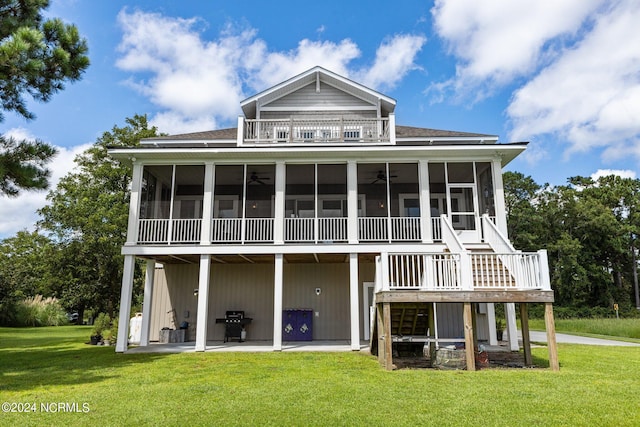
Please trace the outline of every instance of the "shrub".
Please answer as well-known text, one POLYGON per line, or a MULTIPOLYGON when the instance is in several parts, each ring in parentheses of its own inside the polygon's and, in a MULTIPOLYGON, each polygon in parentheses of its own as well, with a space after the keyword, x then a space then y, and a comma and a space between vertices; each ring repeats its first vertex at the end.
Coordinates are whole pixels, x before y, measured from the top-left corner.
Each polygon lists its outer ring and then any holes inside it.
POLYGON ((109 315, 104 313, 99 313, 97 317, 95 318, 91 335, 94 336, 102 336, 104 330, 111 328, 111 320, 109 315))

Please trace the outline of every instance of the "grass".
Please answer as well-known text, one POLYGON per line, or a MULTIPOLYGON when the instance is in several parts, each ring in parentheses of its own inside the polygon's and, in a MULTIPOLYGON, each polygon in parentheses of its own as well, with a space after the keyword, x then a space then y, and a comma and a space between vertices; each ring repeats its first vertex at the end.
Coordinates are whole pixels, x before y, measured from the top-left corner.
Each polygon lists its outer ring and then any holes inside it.
MULTIPOLYGON (((611 339, 620 339, 624 341, 640 342, 640 318, 620 319, 614 319, 608 318, 606 319, 555 319, 556 332, 563 332, 586 336, 599 337, 611 339)), ((545 330, 544 320, 540 319, 530 319, 530 329, 545 330)))
MULTIPOLYGON (((640 348, 559 345, 560 373, 543 369, 499 369, 474 372, 421 370, 384 371, 373 357, 358 353, 258 353, 115 354, 113 347, 86 346, 91 327, 0 328, 0 402, 36 403, 36 413, 0 413, 0 425, 252 425, 294 426, 405 425, 482 425, 495 426, 530 425, 550 426, 569 425, 631 426, 640 424, 640 408, 636 402, 640 391, 640 348), (89 412, 42 413, 40 405, 53 402, 85 404, 89 412)), ((537 363, 547 358, 546 348, 533 348, 537 363)))

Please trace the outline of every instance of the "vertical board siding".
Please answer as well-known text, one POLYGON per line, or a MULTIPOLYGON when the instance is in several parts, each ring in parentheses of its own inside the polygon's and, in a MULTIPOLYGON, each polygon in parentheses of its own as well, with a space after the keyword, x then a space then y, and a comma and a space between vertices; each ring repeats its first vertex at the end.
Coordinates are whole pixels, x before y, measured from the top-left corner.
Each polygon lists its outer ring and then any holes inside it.
MULTIPOLYGON (((349 263, 324 264, 284 264, 284 285, 283 308, 313 309, 313 340, 350 340, 349 271, 349 263), (322 289, 319 297, 315 292, 316 287, 322 289)), ((213 263, 211 268, 207 340, 223 341, 224 335, 224 325, 214 323, 216 318, 223 318, 227 310, 244 310, 246 316, 254 319, 247 329, 247 340, 271 340, 273 336, 273 288, 274 267, 270 264, 249 264, 225 265, 213 263)), ((195 330, 197 315, 197 297, 193 295, 194 289, 198 288, 198 265, 179 265, 167 264, 163 269, 156 269, 152 310, 150 340, 157 341, 160 329, 172 326, 170 312, 175 308, 178 328, 182 321, 190 322, 190 330, 195 330)), ((374 264, 360 262, 359 267, 358 300, 362 303, 362 282, 373 282, 375 274, 374 264)), ((360 305, 359 317, 361 337, 364 332, 362 321, 362 312, 365 308, 360 305)))
POLYGON ((349 263, 332 264, 324 263, 322 264, 286 264, 284 268, 284 286, 283 309, 311 309, 313 313, 312 336, 314 340, 350 340, 349 276, 349 263), (316 287, 321 289, 320 296, 315 293, 316 287))
POLYGON ((215 318, 224 318, 227 310, 241 310, 245 312, 245 316, 253 319, 251 324, 247 326, 247 340, 273 340, 274 266, 271 264, 247 264, 225 265, 212 263, 209 302, 208 339, 223 341, 225 325, 215 323, 215 318))

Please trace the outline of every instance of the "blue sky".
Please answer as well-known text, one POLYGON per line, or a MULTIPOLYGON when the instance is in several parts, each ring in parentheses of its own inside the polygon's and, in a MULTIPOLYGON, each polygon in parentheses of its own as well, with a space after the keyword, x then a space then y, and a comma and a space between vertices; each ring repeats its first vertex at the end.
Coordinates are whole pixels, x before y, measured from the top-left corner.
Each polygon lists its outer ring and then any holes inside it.
MULTIPOLYGON (((317 64, 374 88, 397 100, 397 124, 500 135, 500 142, 531 141, 527 151, 507 167, 531 176, 539 183, 564 184, 570 175, 595 176, 612 172, 636 178, 640 172, 640 35, 640 8, 635 0, 454 0, 381 2, 220 1, 166 0, 127 1, 111 0, 52 0, 47 14, 75 24, 88 42, 91 65, 80 82, 70 84, 47 104, 30 103, 37 118, 29 122, 8 113, 0 132, 22 138, 38 138, 59 147, 60 154, 52 165, 54 182, 73 168, 73 157, 99 136, 135 114, 145 114, 162 132, 177 133, 235 126, 241 100, 317 64)), ((33 225, 36 210, 44 205, 46 193, 29 193, 14 199, 0 198, 0 239, 33 225)))

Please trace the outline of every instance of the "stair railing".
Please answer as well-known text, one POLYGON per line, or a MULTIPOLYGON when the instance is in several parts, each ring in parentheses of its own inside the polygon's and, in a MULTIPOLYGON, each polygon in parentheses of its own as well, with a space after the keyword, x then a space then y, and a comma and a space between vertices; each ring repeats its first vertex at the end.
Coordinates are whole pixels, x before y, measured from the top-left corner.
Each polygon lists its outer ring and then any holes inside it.
POLYGON ((442 240, 448 248, 450 252, 459 256, 459 267, 457 271, 459 287, 463 290, 473 290, 473 282, 471 262, 471 258, 469 253, 460 240, 447 215, 441 215, 441 234, 442 240))
POLYGON ((507 269, 513 276, 516 282, 516 287, 534 289, 539 288, 545 290, 551 290, 548 266, 547 250, 540 250, 535 253, 524 253, 515 249, 508 239, 504 236, 492 221, 488 215, 482 215, 484 241, 489 244, 500 260, 507 269))

